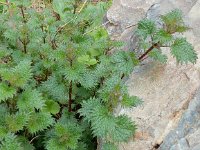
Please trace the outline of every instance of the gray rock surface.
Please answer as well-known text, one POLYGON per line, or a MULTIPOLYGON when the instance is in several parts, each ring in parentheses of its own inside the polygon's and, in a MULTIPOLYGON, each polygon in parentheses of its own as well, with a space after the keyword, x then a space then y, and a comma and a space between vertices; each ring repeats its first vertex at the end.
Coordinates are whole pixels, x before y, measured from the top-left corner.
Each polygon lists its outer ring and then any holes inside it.
MULTIPOLYGON (((132 109, 120 109, 118 113, 121 114, 125 113, 133 119, 138 126, 137 134, 127 143, 119 145, 120 150, 151 150, 155 149, 166 150, 200 150, 200 90, 198 90, 200 87, 200 61, 199 59, 195 65, 177 65, 176 61, 169 54, 168 64, 162 65, 156 62, 151 62, 145 63, 134 71, 127 82, 130 94, 138 96, 142 98, 144 102, 142 106, 132 109)), ((125 47, 126 50, 133 50, 137 48, 137 39, 134 35, 134 30, 138 21, 146 17, 157 21, 159 16, 175 8, 180 8, 183 12, 185 17, 185 21, 192 29, 184 35, 194 46, 200 58, 200 0, 113 0, 113 4, 107 14, 107 18, 110 24, 106 25, 111 38, 124 41, 128 44, 125 47)), ((168 49, 163 49, 167 55, 170 53, 168 49)))
POLYGON ((162 150, 179 150, 177 149, 184 150, 191 150, 196 149, 200 150, 200 89, 199 91, 198 89, 197 94, 194 98, 190 103, 187 110, 185 111, 180 120, 177 127, 168 134, 165 138, 159 149, 162 150))

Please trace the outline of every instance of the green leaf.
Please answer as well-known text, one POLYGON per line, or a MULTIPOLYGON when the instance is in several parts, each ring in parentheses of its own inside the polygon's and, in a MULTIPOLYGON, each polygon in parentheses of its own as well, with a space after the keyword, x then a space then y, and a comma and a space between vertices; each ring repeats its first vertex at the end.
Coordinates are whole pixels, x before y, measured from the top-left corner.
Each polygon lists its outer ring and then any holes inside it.
POLYGON ((27 89, 29 90, 25 90, 19 98, 19 100, 17 102, 17 107, 21 110, 27 110, 32 111, 36 108, 37 109, 41 109, 45 106, 45 102, 42 97, 42 95, 38 90, 34 89, 33 90, 31 89, 27 89))
POLYGON ((84 118, 90 122, 91 122, 92 130, 93 130, 93 134, 98 137, 111 139, 114 141, 118 142, 127 141, 134 133, 136 128, 133 122, 131 122, 129 118, 125 116, 121 116, 115 117, 100 103, 98 99, 89 99, 88 101, 84 101, 82 104, 82 108, 79 111, 80 115, 86 117, 84 118))
POLYGON ((162 29, 161 29, 157 31, 153 37, 155 42, 158 43, 156 42, 160 42, 162 44, 166 44, 172 42, 173 38, 173 36, 164 30, 162 29))
POLYGON ((0 126, 0 140, 2 141, 3 138, 5 138, 8 132, 8 129, 6 127, 0 126))
POLYGON ((115 64, 115 68, 114 68, 116 72, 119 72, 120 74, 124 74, 123 73, 127 75, 131 73, 133 70, 133 69, 137 63, 136 59, 134 59, 134 55, 133 55, 130 53, 123 51, 119 51, 113 54, 111 60, 112 58, 112 62, 115 64))
POLYGON ((16 89, 7 85, 6 83, 1 82, 0 85, 0 102, 3 101, 5 101, 10 98, 14 98, 13 97, 16 93, 16 89))
POLYGON ((47 143, 46 148, 49 150, 62 149, 60 150, 72 149, 76 149, 78 146, 79 141, 81 136, 82 130, 78 124, 72 120, 70 119, 68 119, 64 124, 60 122, 56 124, 52 132, 53 132, 53 136, 47 143))
POLYGON ((31 61, 25 60, 20 62, 19 63, 16 67, 9 69, 0 69, 0 75, 1 75, 3 80, 5 81, 9 81, 11 85, 18 86, 16 87, 21 87, 23 88, 25 86, 32 76, 31 67, 31 61))
POLYGON ((165 25, 165 29, 168 33, 172 34, 176 32, 182 33, 183 32, 187 31, 189 29, 185 24, 183 20, 183 16, 181 10, 177 9, 176 9, 174 10, 173 10, 165 15, 161 16, 161 18, 165 25))
POLYGON ((52 2, 53 6, 53 8, 56 13, 61 14, 62 14, 66 6, 65 5, 65 1, 67 0, 53 0, 53 4, 52 2))
POLYGON ((1 150, 23 150, 23 147, 22 147, 20 142, 18 141, 17 136, 12 133, 8 133, 5 137, 1 142, 0 147, 1 150))
POLYGON ((61 103, 66 103, 66 100, 68 100, 68 94, 66 92, 66 88, 64 84, 59 82, 57 77, 55 76, 50 76, 47 81, 43 82, 40 88, 40 90, 46 93, 53 99, 57 100, 61 103))
POLYGON ((85 55, 78 57, 78 62, 82 63, 86 65, 91 66, 97 64, 98 61, 94 58, 90 58, 90 56, 88 55, 85 55))
POLYGON ((110 132, 110 135, 114 141, 121 142, 126 142, 134 135, 136 128, 135 124, 131 120, 131 119, 124 115, 122 116, 120 116, 116 117, 115 121, 115 125, 110 132))
POLYGON ((173 10, 166 14, 161 16, 162 21, 167 25, 169 26, 170 25, 175 25, 183 22, 182 11, 178 9, 174 9, 176 10, 173 10))
POLYGON ((88 55, 84 55, 79 57, 78 58, 78 62, 83 63, 87 62, 88 60, 89 62, 90 56, 88 55))
POLYGON ((40 131, 42 131, 46 129, 50 126, 53 125, 54 121, 54 120, 51 115, 50 113, 43 112, 39 112, 37 113, 32 113, 28 122, 27 127, 29 131, 31 134, 35 134, 40 131))
POLYGON ((45 103, 46 107, 45 105, 44 111, 45 111, 49 112, 53 114, 57 114, 60 110, 60 107, 58 103, 52 100, 47 100, 45 103))
POLYGON ((93 57, 100 56, 101 54, 102 53, 98 50, 93 49, 89 51, 90 56, 93 57))
MULTIPOLYGON (((73 13, 67 13, 68 10, 69 12, 73 10, 73 4, 75 4, 75 1, 73 0, 53 0, 53 3, 52 3, 54 11, 60 15, 62 19, 63 20, 71 15, 73 15, 73 13)), ((67 21, 69 21, 68 19, 67 21)))
POLYGON ((94 59, 90 59, 87 64, 90 66, 97 64, 99 62, 97 60, 93 58, 94 59))
POLYGON ((31 144, 30 143, 30 142, 26 137, 22 136, 18 136, 18 140, 21 144, 21 146, 22 146, 24 150, 35 150, 34 146, 31 144))
POLYGON ((75 64, 71 67, 66 67, 64 71, 65 77, 66 80, 71 81, 75 81, 75 82, 79 81, 85 72, 86 70, 84 66, 82 64, 78 63, 76 64, 75 64))
POLYGON ((144 20, 139 21, 137 31, 136 29, 136 33, 140 36, 144 38, 142 39, 146 39, 146 38, 154 33, 155 33, 156 29, 155 22, 151 20, 147 19, 142 19, 144 20))
POLYGON ((127 107, 135 107, 141 104, 142 102, 142 100, 136 96, 130 96, 127 94, 125 94, 122 99, 121 104, 122 106, 127 107))
POLYGON ((86 72, 83 74, 81 79, 80 80, 81 85, 85 88, 87 89, 91 89, 97 86, 98 84, 98 79, 93 72, 87 71, 89 72, 86 72))
POLYGON ((8 126, 9 131, 16 132, 23 129, 23 128, 27 123, 29 119, 29 115, 25 113, 17 113, 13 115, 9 115, 5 118, 7 126, 8 126))
POLYGON ((172 55, 176 58, 178 62, 182 64, 183 63, 189 63, 187 62, 195 63, 198 57, 197 58, 197 53, 195 51, 193 47, 190 43, 187 42, 185 38, 177 38, 174 42, 172 46, 171 47, 171 51, 172 55))
POLYGON ((153 49, 149 54, 149 56, 156 60, 157 60, 162 63, 166 63, 167 61, 167 56, 163 54, 162 53, 160 48, 160 50, 156 49, 153 49))

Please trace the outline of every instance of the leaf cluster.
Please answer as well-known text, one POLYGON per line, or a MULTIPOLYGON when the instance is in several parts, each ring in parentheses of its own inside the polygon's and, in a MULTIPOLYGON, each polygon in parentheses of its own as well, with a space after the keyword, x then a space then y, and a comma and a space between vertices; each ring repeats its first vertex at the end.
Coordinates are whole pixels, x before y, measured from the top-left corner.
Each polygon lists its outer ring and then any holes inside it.
POLYGON ((148 19, 141 20, 138 24, 138 29, 137 27, 136 33, 140 39, 140 41, 139 45, 140 49, 148 53, 144 53, 140 58, 142 61, 145 57, 149 56, 156 60, 157 60, 164 63, 168 60, 166 55, 162 53, 162 47, 166 47, 170 48, 172 56, 176 58, 177 62, 182 64, 185 63, 195 63, 197 59, 197 54, 194 49, 192 45, 184 38, 180 35, 190 29, 185 23, 183 19, 182 13, 180 10, 176 9, 160 17, 160 22, 161 26, 158 27, 155 22, 155 21, 148 19))
POLYGON ((119 42, 111 41, 106 30, 101 24, 109 3, 102 2, 94 3, 90 2, 84 3, 79 0, 61 0, 45 1, 45 7, 39 12, 33 7, 31 1, 21 0, 11 0, 8 7, 3 5, 3 10, 0 15, 0 19, 2 23, 0 26, 0 112, 0 149, 5 150, 39 149, 56 150, 92 150, 96 148, 95 141, 100 137, 104 142, 104 149, 116 149, 119 142, 127 141, 133 135, 136 128, 134 123, 126 115, 114 116, 114 110, 116 106, 120 105, 128 108, 135 107, 142 101, 138 98, 133 96, 129 96, 126 87, 122 78, 130 74, 139 62, 133 52, 117 51, 110 55, 107 53, 114 47, 121 44, 119 42))

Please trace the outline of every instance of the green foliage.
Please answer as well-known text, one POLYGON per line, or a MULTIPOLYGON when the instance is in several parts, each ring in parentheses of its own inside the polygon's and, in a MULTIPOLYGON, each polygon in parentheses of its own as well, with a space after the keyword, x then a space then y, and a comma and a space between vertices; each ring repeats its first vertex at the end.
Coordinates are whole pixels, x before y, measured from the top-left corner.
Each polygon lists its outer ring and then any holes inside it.
POLYGON ((8 115, 5 117, 5 121, 7 126, 9 130, 9 131, 14 132, 16 132, 23 129, 23 128, 27 123, 27 122, 29 119, 29 115, 24 113, 20 113, 20 112, 12 115, 8 115))
POLYGON ((4 140, 1 141, 0 149, 3 150, 22 150, 23 148, 21 145, 21 144, 15 135, 11 133, 9 133, 5 136, 4 140))
POLYGON ((12 87, 9 87, 6 83, 2 82, 0 84, 0 93, 1 97, 0 95, 0 101, 4 101, 8 99, 8 98, 12 98, 14 95, 15 93, 16 95, 16 89, 12 87))
MULTIPOLYGON (((0 150, 7 150, 39 149, 56 150, 92 150, 96 149, 97 138, 103 141, 103 150, 116 150, 120 142, 127 142, 134 135, 136 128, 135 123, 125 115, 118 115, 114 114, 116 106, 121 106, 127 108, 132 108, 141 104, 141 99, 135 96, 129 96, 125 83, 124 77, 129 75, 140 62, 135 53, 120 50, 122 43, 113 41, 109 38, 107 31, 101 24, 105 13, 110 3, 103 2, 93 3, 89 1, 84 2, 79 0, 61 0, 45 1, 45 7, 40 8, 39 12, 32 7, 31 1, 23 0, 11 0, 8 7, 6 6, 0 7, 0 46, 0 137, 0 150), (116 47, 119 49, 111 53, 109 51, 116 47)), ((187 29, 184 25, 182 18, 177 10, 162 17, 164 27, 158 29, 153 21, 146 19, 139 22, 137 33, 141 39, 142 47, 147 49, 153 43, 153 49, 148 55, 162 62, 166 62, 166 57, 160 50, 161 44, 167 44, 171 45, 171 53, 180 63, 195 62, 197 58, 192 46, 184 39, 173 36, 172 32, 182 32, 187 29)))
POLYGON ((177 61, 181 63, 185 63, 184 62, 186 63, 189 62, 195 63, 197 58, 197 55, 194 50, 192 45, 191 44, 187 42, 185 38, 177 38, 174 42, 172 46, 171 47, 171 52, 174 57, 176 57, 177 61))
POLYGON ((147 56, 149 56, 156 60, 160 61, 160 62, 164 63, 167 61, 167 57, 164 53, 163 55, 161 48, 164 47, 169 47, 171 50, 171 54, 176 58, 177 62, 182 63, 180 64, 192 62, 190 63, 195 63, 197 59, 197 55, 192 45, 184 38, 180 38, 180 33, 183 33, 190 29, 185 25, 181 11, 177 9, 176 9, 164 15, 162 15, 160 24, 162 24, 162 26, 157 27, 153 20, 145 19, 139 22, 138 27, 136 31, 136 33, 140 39, 140 43, 139 46, 141 50, 148 52, 141 56, 140 61, 141 61, 147 56))
POLYGON ((32 76, 31 70, 31 66, 29 65, 31 65, 30 61, 28 61, 24 60, 26 61, 21 61, 17 66, 9 68, 9 69, 6 68, 0 69, 0 74, 2 78, 4 81, 8 81, 11 85, 18 87, 24 87, 28 81, 32 76))

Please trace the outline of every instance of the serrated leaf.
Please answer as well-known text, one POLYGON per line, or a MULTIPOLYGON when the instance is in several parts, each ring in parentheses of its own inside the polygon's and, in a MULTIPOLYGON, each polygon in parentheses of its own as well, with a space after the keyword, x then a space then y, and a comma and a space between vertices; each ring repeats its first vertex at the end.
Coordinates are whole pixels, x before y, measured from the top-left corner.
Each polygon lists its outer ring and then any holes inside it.
POLYGON ((0 103, 2 101, 6 101, 8 99, 13 97, 16 93, 16 89, 7 85, 7 84, 2 82, 1 84, 0 82, 0 103))
POLYGON ((19 112, 21 113, 17 113, 12 115, 7 115, 5 119, 7 126, 9 130, 9 131, 16 132, 23 129, 23 128, 27 123, 29 119, 29 115, 25 113, 19 112))
POLYGON ((26 137, 22 136, 18 136, 18 140, 21 144, 21 145, 24 149, 25 150, 35 150, 35 147, 31 144, 30 143, 30 142, 26 137))
POLYGON ((197 54, 194 49, 192 45, 190 43, 189 44, 185 38, 177 38, 174 42, 172 46, 171 47, 171 52, 174 57, 175 57, 178 62, 182 64, 183 63, 189 63, 187 62, 195 63, 198 57, 197 58, 197 54))
POLYGON ((162 22, 163 20, 165 24, 168 25, 173 25, 178 24, 183 22, 183 19, 181 10, 177 9, 173 10, 166 14, 161 16, 162 22))
POLYGON ((1 150, 23 150, 23 149, 20 142, 18 141, 17 136, 12 133, 8 133, 5 137, 1 142, 0 147, 1 150))
POLYGON ((181 33, 187 31, 189 29, 185 24, 183 20, 183 18, 182 11, 178 9, 174 9, 176 10, 173 10, 165 15, 161 16, 161 18, 165 25, 165 29, 168 33, 172 34, 177 32, 181 33))
POLYGON ((162 63, 166 63, 167 61, 167 56, 163 54, 162 54, 161 50, 155 49, 153 49, 149 54, 149 56, 156 60, 157 60, 162 63))
POLYGON ((126 141, 134 134, 135 130, 135 126, 133 122, 131 122, 129 118, 125 116, 121 116, 115 117, 100 103, 98 99, 89 99, 88 101, 84 101, 82 105, 82 107, 79 111, 82 117, 83 116, 90 122, 91 122, 92 129, 95 136, 104 138, 107 137, 110 139, 110 138, 115 141, 119 142, 126 141))
POLYGON ((127 107, 135 107, 141 104, 142 102, 142 101, 139 97, 135 96, 130 96, 127 94, 125 94, 122 99, 121 104, 122 106, 127 107))
POLYGON ((50 113, 43 112, 39 112, 37 113, 32 113, 28 122, 27 127, 29 131, 31 134, 35 134, 40 131, 42 131, 46 129, 50 126, 53 125, 54 121, 54 120, 51 115, 50 113))
POLYGON ((17 102, 17 107, 21 110, 27 110, 32 111, 36 108, 37 109, 41 109, 45 106, 45 102, 42 97, 42 95, 38 90, 34 89, 33 90, 31 89, 27 89, 29 90, 25 90, 19 98, 17 102))
POLYGON ((9 69, 0 69, 0 75, 1 75, 3 80, 8 81, 9 81, 10 84, 18 87, 22 87, 23 88, 25 86, 32 76, 31 67, 31 61, 26 60, 19 62, 19 63, 16 67, 9 69))
POLYGON ((121 73, 119 74, 123 74, 123 73, 127 75, 131 73, 133 70, 133 69, 137 63, 134 59, 133 55, 132 55, 127 52, 123 51, 120 51, 116 52, 114 55, 113 53, 111 60, 112 58, 112 61, 115 65, 114 69, 116 70, 114 71, 121 73))
POLYGON ((60 110, 60 107, 58 103, 52 100, 47 100, 45 103, 46 106, 45 106, 44 110, 53 114, 57 114, 60 110))
POLYGON ((2 126, 0 126, 0 138, 1 142, 3 138, 5 138, 6 134, 7 136, 8 130, 6 127, 2 126))
POLYGON ((115 128, 113 128, 110 132, 110 134, 112 138, 114 141, 123 142, 127 142, 134 134, 136 129, 136 125, 131 120, 131 119, 124 115, 116 117, 115 122, 115 128))
POLYGON ((166 44, 172 41, 173 40, 173 36, 164 30, 162 29, 160 29, 160 30, 156 32, 154 36, 153 35, 154 40, 156 43, 159 42, 162 44, 166 44))
POLYGON ((151 20, 147 19, 142 19, 144 20, 139 21, 137 30, 136 31, 137 35, 138 35, 144 39, 145 39, 156 31, 156 29, 155 22, 151 20))
POLYGON ((57 77, 55 76, 50 76, 48 79, 48 80, 43 83, 42 84, 40 88, 41 90, 42 91, 46 93, 53 99, 57 100, 61 103, 66 103, 66 100, 68 100, 68 94, 66 92, 66 88, 64 84, 59 82, 57 77))

